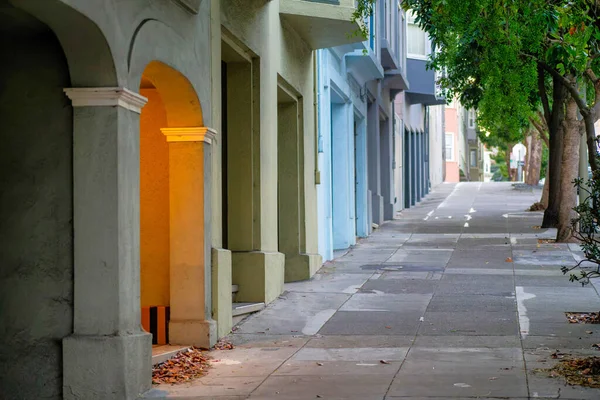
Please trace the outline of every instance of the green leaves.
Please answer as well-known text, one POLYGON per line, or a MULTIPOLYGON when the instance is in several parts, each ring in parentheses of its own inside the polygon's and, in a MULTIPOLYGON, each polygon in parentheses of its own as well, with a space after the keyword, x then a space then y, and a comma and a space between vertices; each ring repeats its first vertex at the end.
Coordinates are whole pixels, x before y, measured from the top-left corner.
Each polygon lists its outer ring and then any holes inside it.
POLYGON ((431 68, 446 71, 446 77, 441 81, 446 95, 457 97, 465 107, 478 108, 478 123, 493 135, 517 141, 529 126, 528 119, 540 105, 537 80, 537 63, 541 62, 562 76, 573 75, 581 82, 586 79, 584 73, 590 66, 597 76, 600 63, 600 5, 593 0, 405 0, 402 7, 413 10, 421 27, 427 32, 438 47, 430 62, 431 68))
POLYGON ((377 0, 358 0, 356 4, 356 8, 352 15, 351 20, 353 22, 357 22, 359 25, 359 30, 353 32, 351 36, 361 36, 364 40, 368 39, 370 34, 369 29, 368 22, 367 22, 373 13, 374 6, 377 0))

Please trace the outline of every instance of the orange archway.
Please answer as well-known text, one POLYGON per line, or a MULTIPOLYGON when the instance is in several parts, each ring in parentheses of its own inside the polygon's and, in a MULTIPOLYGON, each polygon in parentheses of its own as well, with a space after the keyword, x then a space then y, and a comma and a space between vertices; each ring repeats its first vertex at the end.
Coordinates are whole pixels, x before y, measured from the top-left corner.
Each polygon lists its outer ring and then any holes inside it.
POLYGON ((207 213, 205 209, 205 179, 211 179, 204 174, 204 147, 208 130, 204 127, 201 106, 195 91, 188 79, 176 70, 159 61, 152 61, 145 69, 140 82, 140 93, 149 99, 147 105, 143 108, 140 119, 140 242, 142 326, 153 334, 153 344, 168 344, 205 345, 202 330, 210 316, 210 309, 207 300, 208 293, 206 276, 210 268, 210 252, 205 239, 204 224, 207 213))

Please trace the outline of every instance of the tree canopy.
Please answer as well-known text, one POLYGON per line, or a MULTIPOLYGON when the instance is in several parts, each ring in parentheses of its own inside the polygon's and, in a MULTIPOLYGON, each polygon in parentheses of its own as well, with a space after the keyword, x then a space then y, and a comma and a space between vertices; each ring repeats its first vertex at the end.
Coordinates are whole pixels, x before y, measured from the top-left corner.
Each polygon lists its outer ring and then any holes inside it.
POLYGON ((581 113, 597 118, 600 107, 600 82, 597 77, 600 64, 600 0, 404 0, 403 6, 415 13, 417 22, 430 36, 436 48, 429 65, 445 75, 441 82, 448 96, 457 96, 465 106, 478 108, 479 124, 492 134, 503 135, 509 132, 522 132, 527 129, 532 115, 545 104, 539 88, 550 90, 549 77, 557 78, 576 99, 581 113), (582 87, 588 90, 587 102, 581 92, 582 87))

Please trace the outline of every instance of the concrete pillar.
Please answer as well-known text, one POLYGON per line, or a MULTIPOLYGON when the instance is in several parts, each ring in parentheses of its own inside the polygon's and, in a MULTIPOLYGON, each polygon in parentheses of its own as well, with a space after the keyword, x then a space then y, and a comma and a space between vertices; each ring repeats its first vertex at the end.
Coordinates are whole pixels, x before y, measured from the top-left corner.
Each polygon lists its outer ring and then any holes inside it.
POLYGON ((425 171, 425 160, 424 137, 424 133, 422 130, 419 132, 420 154, 420 191, 419 196, 421 201, 423 199, 424 193, 425 171))
POLYGON ((431 164, 431 160, 429 158, 429 130, 426 130, 425 133, 425 195, 429 194, 429 190, 431 189, 431 179, 429 175, 430 168, 431 164))
POLYGON ((403 147, 402 145, 403 153, 403 190, 404 208, 410 208, 411 204, 410 200, 411 182, 411 175, 412 167, 411 169, 410 142, 410 134, 409 130, 405 128, 403 134, 403 147))
POLYGON ((410 140, 411 144, 410 151, 411 157, 410 155, 411 161, 411 183, 410 204, 411 206, 415 205, 417 201, 416 197, 417 187, 417 167, 418 169, 417 158, 416 133, 413 129, 410 132, 410 140))
MULTIPOLYGON (((276 83, 277 75, 264 65, 269 64, 268 59, 263 62, 255 59, 250 62, 227 63, 227 194, 228 247, 231 251, 232 282, 240 287, 235 300, 243 302, 272 302, 283 290, 284 268, 284 256, 277 251, 277 92, 271 86, 276 83), (265 200, 271 208, 264 210, 265 200), (265 107, 273 108, 266 112, 265 107)), ((220 261, 227 262, 227 256, 220 261)))
POLYGON ((427 192, 427 156, 427 152, 425 140, 425 131, 421 131, 421 156, 423 160, 423 171, 421 175, 421 198, 425 197, 425 195, 427 192))
POLYGON ((140 328, 140 269, 139 146, 139 115, 146 99, 138 94, 123 88, 75 88, 64 90, 74 106, 73 150, 74 224, 74 301, 73 334, 63 339, 63 395, 65 399, 134 399, 151 387, 151 336, 140 328))
POLYGON ((381 167, 381 191, 383 199, 383 216, 384 220, 389 220, 393 219, 394 213, 394 197, 393 174, 392 164, 393 160, 393 139, 392 118, 389 118, 381 123, 380 161, 381 167))
MULTIPOLYGON (((223 139, 211 143, 211 157, 212 161, 211 174, 211 190, 212 198, 211 205, 212 211, 211 231, 212 251, 211 264, 212 298, 211 302, 213 318, 217 321, 217 333, 218 337, 226 336, 232 329, 232 281, 231 252, 223 247, 223 221, 222 214, 228 210, 223 210, 222 203, 222 185, 228 184, 222 180, 223 172, 222 147, 223 139)), ((211 0, 210 8, 211 54, 211 97, 213 104, 222 104, 221 31, 221 19, 220 0, 211 0)), ((210 111, 212 118, 211 126, 218 132, 222 132, 222 106, 213 106, 210 111)))
POLYGON ((354 236, 354 228, 349 217, 350 213, 350 196, 354 189, 353 179, 351 179, 350 158, 349 150, 352 131, 348 125, 348 115, 350 106, 346 104, 332 104, 331 119, 332 169, 332 200, 333 232, 333 244, 334 250, 344 249, 348 248, 351 244, 350 238, 354 236))
MULTIPOLYGON (((281 27, 278 2, 267 2, 262 9, 260 24, 261 34, 265 41, 262 47, 260 60, 252 59, 251 80, 245 87, 251 90, 251 97, 241 97, 235 84, 228 83, 228 88, 231 92, 227 99, 238 99, 238 103, 252 108, 250 120, 239 115, 236 107, 228 108, 231 121, 238 119, 246 127, 250 126, 245 145, 238 145, 236 150, 252 160, 251 167, 245 166, 247 179, 230 179, 230 189, 237 185, 249 185, 253 188, 251 194, 237 199, 236 204, 243 202, 248 203, 252 198, 251 213, 245 213, 246 218, 250 214, 248 230, 250 236, 246 236, 243 248, 232 249, 232 257, 233 283, 240 287, 235 300, 246 302, 271 302, 283 292, 285 256, 278 252, 278 210, 277 91, 277 83, 280 58, 280 35, 278 31, 281 27), (247 247, 249 237, 252 237, 252 248, 247 247)), ((236 156, 228 152, 229 159, 233 160, 236 156)), ((227 143, 233 143, 235 139, 230 136, 227 143)), ((228 134, 232 133, 231 124, 228 128, 228 134)), ((244 174, 243 170, 239 170, 240 174, 244 174)))
POLYGON ((416 141, 415 139, 416 147, 416 159, 417 163, 416 172, 416 202, 421 202, 422 189, 423 165, 422 142, 422 131, 418 130, 415 131, 416 141))
POLYGON ((356 190, 356 234, 360 237, 367 237, 370 230, 368 208, 368 184, 367 161, 367 132, 365 118, 357 122, 356 127, 355 140, 356 190))
POLYGON ((216 133, 208 127, 187 127, 185 128, 165 128, 161 129, 169 145, 170 237, 170 309, 169 338, 170 344, 191 345, 207 348, 212 347, 216 340, 216 323, 212 320, 211 301, 211 217, 211 143, 215 140, 216 133))
POLYGON ((318 143, 317 147, 318 151, 318 169, 320 176, 320 184, 317 185, 319 214, 318 212, 318 221, 319 251, 325 260, 329 260, 333 259, 333 239, 331 189, 332 189, 331 174, 331 161, 332 157, 331 140, 331 110, 330 112, 331 102, 330 85, 328 73, 330 53, 327 49, 316 50, 318 60, 316 73, 318 77, 319 86, 317 103, 318 105, 318 143))
POLYGON ((367 116, 368 153, 369 184, 369 188, 371 192, 372 218, 372 222, 379 225, 383 222, 383 198, 381 195, 381 173, 380 150, 381 131, 379 113, 379 102, 374 102, 368 107, 367 116))

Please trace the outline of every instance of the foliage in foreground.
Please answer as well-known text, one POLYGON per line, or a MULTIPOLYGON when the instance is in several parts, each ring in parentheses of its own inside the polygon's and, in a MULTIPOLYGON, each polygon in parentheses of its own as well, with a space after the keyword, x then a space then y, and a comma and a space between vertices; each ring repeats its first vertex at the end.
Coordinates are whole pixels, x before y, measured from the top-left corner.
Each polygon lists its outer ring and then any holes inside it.
POLYGON ((595 173, 587 183, 581 178, 574 181, 574 187, 586 194, 586 200, 581 203, 573 209, 578 215, 572 220, 574 237, 578 240, 585 256, 583 260, 579 261, 575 266, 569 267, 563 266, 561 269, 564 274, 570 273, 570 281, 575 282, 579 282, 584 286, 590 283, 590 279, 596 278, 600 278, 600 228, 599 224, 600 218, 600 174, 595 173), (579 269, 578 274, 572 271, 579 269), (589 267, 590 262, 595 266, 589 267), (586 266, 582 267, 585 262, 586 266))

